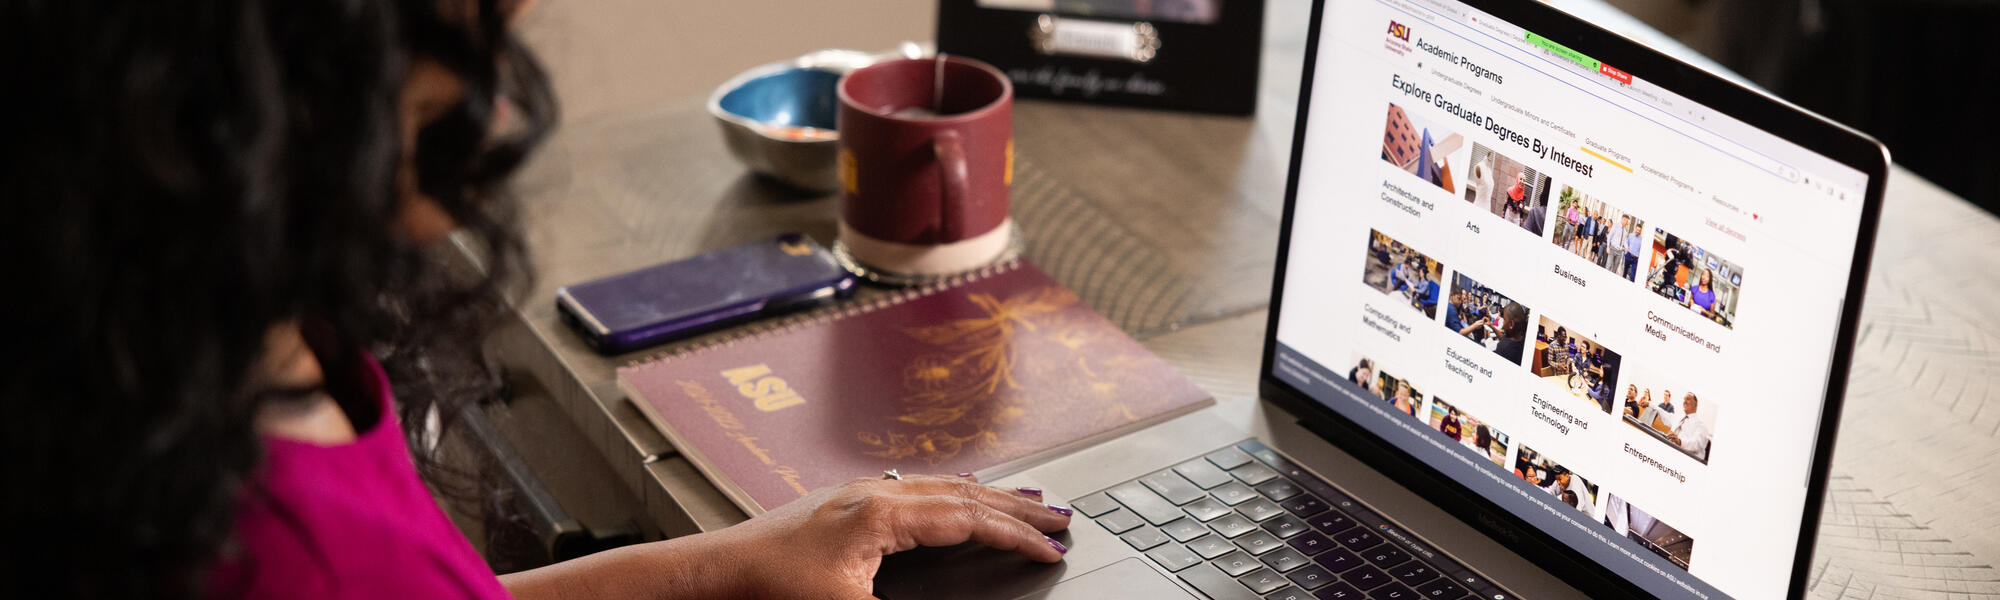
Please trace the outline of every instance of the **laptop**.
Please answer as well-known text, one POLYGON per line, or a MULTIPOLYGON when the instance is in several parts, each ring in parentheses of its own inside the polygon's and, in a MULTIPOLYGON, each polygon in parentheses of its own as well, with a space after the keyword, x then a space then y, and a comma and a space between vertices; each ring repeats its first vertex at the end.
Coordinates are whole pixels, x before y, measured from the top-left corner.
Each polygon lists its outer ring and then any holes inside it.
POLYGON ((970 546, 898 554, 886 560, 876 593, 883 598, 1373 599, 1653 598, 1713 600, 1803 598, 1888 164, 1886 149, 1866 136, 1587 24, 1540 2, 1520 0, 1317 0, 1313 5, 1258 399, 1233 400, 1058 459, 995 483, 1038 486, 1077 509, 1065 562, 1049 566, 970 546))

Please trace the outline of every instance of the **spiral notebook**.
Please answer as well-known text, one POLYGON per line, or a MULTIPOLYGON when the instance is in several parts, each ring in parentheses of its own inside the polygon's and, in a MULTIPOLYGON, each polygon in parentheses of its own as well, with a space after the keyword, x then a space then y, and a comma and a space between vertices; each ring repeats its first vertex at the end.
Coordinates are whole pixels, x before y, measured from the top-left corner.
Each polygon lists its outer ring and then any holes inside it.
POLYGON ((752 516, 796 499, 813 490, 896 468, 903 473, 978 473, 984 480, 1002 477, 1062 453, 1213 404, 1211 397, 1030 263, 1015 260, 929 288, 910 290, 821 313, 775 329, 641 360, 619 369, 618 382, 631 400, 680 452, 752 516))

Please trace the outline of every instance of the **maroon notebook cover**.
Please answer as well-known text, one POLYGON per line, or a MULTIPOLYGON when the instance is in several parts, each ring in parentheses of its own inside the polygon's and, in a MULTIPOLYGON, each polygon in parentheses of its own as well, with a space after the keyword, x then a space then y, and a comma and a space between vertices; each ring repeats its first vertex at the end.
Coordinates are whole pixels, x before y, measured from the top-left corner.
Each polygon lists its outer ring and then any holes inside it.
POLYGON ((941 288, 910 291, 760 334, 641 362, 619 369, 619 382, 633 402, 701 470, 748 513, 757 514, 823 487, 897 468, 905 474, 975 472, 988 479, 1013 473, 1045 458, 1212 404, 1208 395, 1033 265, 1023 261, 995 267, 941 288))

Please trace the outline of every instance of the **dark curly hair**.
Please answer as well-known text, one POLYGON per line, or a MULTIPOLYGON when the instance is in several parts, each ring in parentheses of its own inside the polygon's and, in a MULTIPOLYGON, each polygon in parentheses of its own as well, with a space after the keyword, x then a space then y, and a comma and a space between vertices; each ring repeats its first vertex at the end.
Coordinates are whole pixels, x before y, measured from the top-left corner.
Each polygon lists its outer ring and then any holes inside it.
MULTIPOLYGON (((522 245, 502 183, 550 127, 556 110, 545 76, 508 27, 499 0, 0 0, 0 88, 11 105, 0 113, 1 266, 6 274, 6 374, 0 381, 0 512, 12 521, 0 572, 0 597, 200 597, 208 568, 229 543, 236 507, 261 456, 252 418, 273 398, 248 385, 270 326, 295 319, 337 332, 343 344, 374 351, 388 366, 413 443, 428 415, 450 416, 497 389, 476 353, 500 295, 527 282, 522 245), (484 269, 471 276, 450 273, 434 252, 398 232, 398 172, 414 165, 418 188, 439 202, 477 249, 484 269), (465 100, 421 130, 413 157, 403 155, 398 98, 408 69, 419 60, 434 61, 464 80, 465 100), (498 104, 516 109, 505 134, 492 133, 498 104)), ((426 444, 412 443, 427 476, 434 470, 426 444)))

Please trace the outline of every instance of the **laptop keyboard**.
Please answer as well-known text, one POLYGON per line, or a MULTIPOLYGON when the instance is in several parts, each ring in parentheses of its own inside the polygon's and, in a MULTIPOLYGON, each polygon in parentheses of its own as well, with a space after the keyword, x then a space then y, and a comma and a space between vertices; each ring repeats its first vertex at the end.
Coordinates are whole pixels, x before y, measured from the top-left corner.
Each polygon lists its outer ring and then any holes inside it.
POLYGON ((1508 600, 1513 596, 1410 535, 1254 438, 1072 501, 1074 508, 1213 600, 1508 600))

